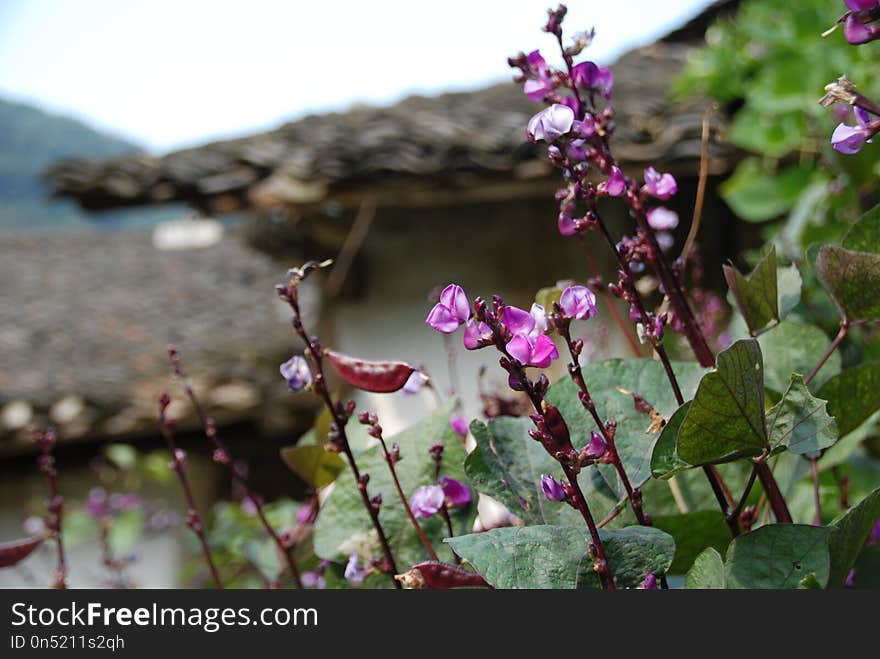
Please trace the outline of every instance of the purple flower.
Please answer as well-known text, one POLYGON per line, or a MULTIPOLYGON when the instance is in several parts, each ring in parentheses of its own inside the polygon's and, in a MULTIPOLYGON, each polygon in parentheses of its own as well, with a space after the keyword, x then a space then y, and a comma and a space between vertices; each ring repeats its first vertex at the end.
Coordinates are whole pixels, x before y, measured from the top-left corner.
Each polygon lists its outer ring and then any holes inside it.
POLYGON ((96 519, 102 518, 107 512, 106 506, 108 497, 106 492, 103 488, 98 487, 90 489, 85 504, 86 512, 92 517, 96 519))
POLYGON ((587 61, 579 64, 574 67, 572 73, 572 79, 576 86, 586 89, 593 89, 597 91, 606 99, 610 99, 613 85, 613 75, 610 69, 603 67, 599 67, 595 63, 587 61))
POLYGON ((566 499, 565 491, 562 485, 551 476, 542 474, 541 479, 541 487, 544 494, 548 500, 555 501, 562 501, 566 499))
POLYGON ((859 45, 870 42, 875 38, 876 31, 873 26, 865 24, 854 14, 850 14, 847 18, 844 25, 844 35, 848 43, 852 45, 859 45))
POLYGON ((543 368, 549 365, 551 361, 558 358, 558 351, 552 340, 544 334, 548 327, 545 310, 541 305, 533 304, 530 312, 511 306, 506 307, 502 315, 501 322, 513 334, 513 338, 506 345, 507 352, 522 365, 543 368))
POLYGON ((459 285, 449 284, 441 293, 439 302, 432 308, 426 319, 426 323, 436 331, 446 334, 454 333, 470 316, 470 304, 464 291, 459 285))
POLYGON ((424 385, 428 383, 429 379, 427 374, 420 370, 415 370, 409 377, 407 381, 402 388, 403 392, 411 395, 416 393, 422 389, 424 385))
POLYGON ((845 3, 850 10, 856 12, 872 8, 880 4, 880 0, 844 0, 845 3))
MULTIPOLYGON (((311 570, 302 573, 301 577, 301 581, 304 587, 309 588, 324 589, 326 585, 325 577, 319 572, 315 570, 311 570)), ((356 553, 352 555, 356 557, 356 553)))
POLYGON ((534 50, 526 58, 532 73, 535 77, 525 81, 523 90, 525 94, 530 100, 537 101, 541 101, 555 87, 549 74, 549 70, 544 59, 538 50, 534 50))
POLYGON ((288 386, 292 391, 297 392, 310 385, 312 381, 312 376, 308 361, 302 356, 296 355, 280 366, 280 372, 286 381, 288 386))
POLYGON ((869 128, 870 116, 867 112, 855 106, 854 111, 857 122, 857 126, 852 126, 842 123, 837 126, 832 135, 831 141, 833 148, 839 152, 846 154, 852 154, 856 153, 863 147, 866 142, 870 142, 871 132, 869 128))
POLYGON ((360 563, 360 559, 357 553, 351 553, 344 572, 345 579, 352 585, 358 585, 362 584, 364 580, 371 570, 365 566, 362 567, 360 563))
POLYGON ((646 574, 645 579, 639 584, 638 589, 657 590, 658 586, 656 578, 652 571, 648 571, 646 574))
POLYGON ((870 535, 869 542, 873 544, 880 544, 880 517, 875 522, 870 535))
POLYGON ((313 498, 307 503, 299 508, 296 513, 296 519, 299 524, 305 524, 310 522, 313 518, 316 511, 317 500, 313 498))
POLYGON ((471 501, 471 494, 468 488, 463 484, 457 480, 449 477, 444 477, 440 479, 440 483, 445 499, 446 507, 453 508, 459 508, 467 506, 471 501))
POLYGON ((649 225, 656 231, 666 231, 674 229, 678 225, 679 219, 678 214, 664 207, 655 207, 647 211, 647 220, 649 225))
POLYGON ((668 173, 659 174, 652 166, 644 171, 645 187, 646 191, 651 195, 665 201, 677 193, 677 185, 676 181, 672 175, 668 173))
POLYGON ((258 512, 258 508, 256 502, 250 497, 245 497, 241 502, 240 506, 242 510, 246 515, 251 516, 255 516, 258 512))
POLYGON ((844 587, 847 588, 852 588, 854 585, 855 573, 855 569, 850 569, 845 580, 844 587))
POLYGON ((487 324, 481 321, 478 322, 473 319, 469 319, 465 326, 463 341, 464 347, 469 350, 474 350, 493 344, 494 336, 492 331, 487 324))
POLYGON ((565 213, 560 213, 558 216, 558 229, 561 235, 566 236, 571 236, 576 234, 578 230, 577 224, 572 217, 565 213))
POLYGON ((454 432, 461 437, 467 437, 469 425, 466 417, 459 415, 453 415, 450 419, 450 424, 454 432))
POLYGON ((560 299, 560 306, 565 314, 570 318, 585 320, 594 316, 597 314, 595 294, 584 286, 576 285, 567 287, 563 292, 560 299))
POLYGON ((593 458, 598 458, 604 455, 607 450, 607 445, 603 437, 597 431, 591 431, 591 440, 587 447, 587 454, 593 458))
POLYGON ((551 142, 570 131, 575 118, 575 112, 569 107, 562 104, 554 104, 535 114, 529 121, 527 128, 527 136, 530 141, 544 141, 551 142))
POLYGON ((611 172, 607 181, 599 184, 598 191, 602 194, 610 196, 620 196, 626 191, 626 181, 622 171, 616 166, 612 166, 611 172))
POLYGON ((657 241, 662 250, 665 251, 671 248, 674 244, 674 238, 672 234, 668 232, 657 232, 656 237, 657 241))
POLYGON ((443 507, 445 500, 445 496, 443 488, 438 485, 429 485, 427 486, 422 486, 416 489, 410 499, 410 504, 413 514, 416 518, 425 518, 430 517, 437 513, 443 507))

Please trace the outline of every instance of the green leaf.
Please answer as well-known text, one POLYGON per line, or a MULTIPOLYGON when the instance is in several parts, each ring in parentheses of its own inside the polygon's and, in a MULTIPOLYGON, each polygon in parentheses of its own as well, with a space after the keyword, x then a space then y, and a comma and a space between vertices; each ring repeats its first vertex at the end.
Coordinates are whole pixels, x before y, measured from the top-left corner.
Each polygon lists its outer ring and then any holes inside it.
POLYGON ((698 555, 686 576, 685 585, 686 589, 723 589, 727 587, 724 564, 721 554, 715 548, 709 547, 698 555))
POLYGON ((112 524, 108 532, 108 542, 112 552, 117 557, 128 553, 136 547, 140 541, 143 533, 145 522, 145 513, 139 509, 129 509, 122 512, 112 520, 112 524))
POLYGON ((137 465, 138 457, 137 449, 128 444, 116 443, 108 445, 104 448, 104 457, 110 462, 120 469, 126 471, 133 469, 137 465))
POLYGON ((851 321, 858 320, 872 320, 880 318, 880 255, 866 252, 854 251, 831 245, 824 245, 819 250, 816 262, 816 269, 818 276, 838 307, 844 318, 851 321))
POLYGON ((739 340, 717 356, 717 369, 704 376, 678 433, 677 450, 679 457, 693 466, 732 460, 740 457, 760 455, 768 443, 764 421, 764 395, 761 350, 756 339, 739 340))
MULTIPOLYGON (((652 423, 649 414, 636 411, 630 392, 637 393, 660 414, 667 418, 679 407, 661 363, 653 359, 613 359, 592 364, 584 370, 584 379, 602 420, 613 418, 617 421, 615 443, 622 462, 629 478, 636 487, 651 477, 651 458, 659 432, 647 432, 652 423)), ((549 402, 557 407, 567 422, 574 445, 579 448, 588 444, 591 430, 597 429, 593 420, 578 398, 578 388, 570 378, 563 378, 551 386, 546 397, 549 402)), ((692 398, 701 376, 707 371, 694 362, 673 362, 672 366, 685 398, 692 398)), ((609 485, 620 497, 625 491, 613 466, 602 464, 598 468, 609 485)))
POLYGON ((828 413, 836 417, 839 434, 842 437, 859 427, 868 417, 880 408, 880 362, 867 362, 853 368, 848 369, 829 379, 818 391, 817 396, 828 401, 828 413))
POLYGON ((790 266, 781 268, 777 266, 777 282, 778 298, 777 305, 780 319, 784 318, 791 310, 795 308, 800 301, 801 297, 802 279, 797 264, 793 263, 790 266))
POLYGON ((652 477, 657 478, 667 479, 681 471, 692 468, 690 464, 684 461, 678 456, 676 448, 677 437, 682 423, 688 412, 691 402, 687 401, 672 416, 664 427, 656 444, 652 456, 651 465, 652 477))
POLYGON ((773 219, 792 208, 809 181, 809 171, 796 167, 791 167, 778 174, 766 169, 757 158, 748 158, 740 163, 732 176, 720 186, 720 191, 723 199, 739 217, 750 222, 762 222, 773 219))
MULTIPOLYGON (((758 337, 764 361, 764 382, 766 387, 781 394, 789 386, 790 374, 795 373, 809 373, 829 344, 829 340, 825 333, 817 327, 783 320, 778 326, 758 337)), ((840 370, 841 359, 840 352, 834 351, 810 384, 812 389, 816 390, 829 378, 840 370)))
MULTIPOLYGON (((429 447, 439 443, 444 446, 443 466, 441 474, 465 482, 464 469, 465 453, 460 441, 448 423, 452 406, 447 405, 387 441, 389 445, 394 442, 400 444, 402 460, 395 465, 404 494, 409 498, 417 487, 435 482, 434 463, 428 452, 429 447)), ((333 491, 324 504, 315 527, 314 543, 316 555, 327 560, 345 560, 354 546, 365 547, 377 557, 381 555, 369 515, 365 508, 350 469, 345 469, 337 479, 333 491)), ((362 451, 356 458, 360 473, 370 475, 368 490, 370 497, 382 494, 383 502, 380 511, 380 519, 399 567, 412 565, 428 557, 399 499, 379 445, 362 451)), ((442 560, 451 561, 453 556, 439 541, 449 534, 440 515, 420 520, 422 527, 442 560)), ((450 511, 454 533, 470 533, 475 517, 476 497, 466 509, 450 511)))
POLYGON ((796 589, 805 578, 812 574, 822 588, 828 583, 830 568, 829 539, 829 528, 806 525, 774 524, 761 527, 734 540, 728 548, 725 569, 726 578, 730 588, 772 589, 796 589))
POLYGON ((307 444, 282 448, 280 452, 282 459, 289 468, 313 488, 319 489, 335 481, 337 477, 346 467, 344 460, 338 453, 328 450, 323 445, 307 444))
POLYGON ((737 302, 738 307, 743 316, 752 335, 774 320, 779 321, 776 253, 775 246, 771 245, 769 250, 749 275, 744 276, 732 265, 722 265, 725 279, 737 302))
POLYGON ((827 402, 811 395, 804 382, 803 376, 796 373, 791 376, 789 386, 779 403, 767 412, 767 424, 770 447, 785 446, 794 453, 801 455, 818 452, 833 445, 838 439, 837 427, 834 418, 829 416, 826 408, 827 402))
POLYGON ((241 543, 240 550, 242 554, 261 574, 269 583, 276 583, 278 580, 283 570, 281 559, 278 554, 278 550, 273 540, 269 539, 258 540, 252 539, 241 543))
POLYGON ((880 515, 880 488, 874 490, 858 504, 843 514, 831 523, 830 549, 831 559, 831 573, 828 584, 833 587, 838 587, 842 586, 850 570, 855 563, 870 534, 873 527, 880 515))
MULTIPOLYGON (((584 526, 535 526, 498 528, 482 533, 454 537, 446 540, 456 553, 470 563, 494 588, 509 589, 530 589, 541 588, 554 589, 599 588, 599 580, 593 569, 593 562, 587 554, 588 535, 584 526)), ((614 530, 601 529, 600 534, 608 562, 618 587, 629 588, 636 587, 650 570, 656 575, 665 574, 672 562, 675 549, 673 538, 661 531, 649 527, 632 526, 614 530)))
POLYGON ((576 524, 581 518, 579 513, 570 506, 547 500, 541 488, 541 475, 548 474, 558 478, 561 472, 560 464, 547 453, 543 446, 528 435, 528 430, 534 426, 528 418, 500 417, 491 420, 486 424, 475 420, 471 425, 471 432, 476 442, 476 447, 468 456, 465 462, 465 473, 477 490, 493 497, 530 525, 539 524, 576 524))
POLYGON ((859 252, 880 253, 880 205, 873 208, 863 215, 852 227, 843 240, 842 245, 845 249, 859 252))
POLYGON ((675 542, 675 558, 669 570, 673 574, 683 574, 692 565, 699 554, 707 548, 713 548, 719 551, 725 551, 731 540, 731 533, 722 513, 717 510, 702 510, 674 516, 652 516, 652 527, 662 530, 672 536, 675 542))

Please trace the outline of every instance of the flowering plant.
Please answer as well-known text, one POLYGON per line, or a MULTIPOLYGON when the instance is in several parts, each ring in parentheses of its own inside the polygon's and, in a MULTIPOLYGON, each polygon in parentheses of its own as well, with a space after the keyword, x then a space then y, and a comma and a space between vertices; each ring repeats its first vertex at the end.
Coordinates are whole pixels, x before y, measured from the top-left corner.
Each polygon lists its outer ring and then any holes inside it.
MULTIPOLYGON (((713 329, 721 301, 702 287, 696 221, 680 253, 673 249, 680 216, 666 205, 680 193, 675 176, 661 167, 627 172, 614 155, 614 72, 581 57, 593 38, 592 30, 565 36, 566 7, 551 9, 543 29, 560 49, 557 68, 538 49, 509 58, 525 96, 543 105, 524 127, 525 139, 542 147, 561 178, 555 226, 562 240, 576 240, 588 254, 603 249, 616 263, 612 275, 596 270, 588 282, 565 282, 540 292, 529 310, 509 304, 499 295, 469 297, 461 283, 448 283, 425 313, 426 326, 447 338, 461 330, 464 349, 494 352, 509 390, 486 403, 484 417, 467 422, 454 396, 418 424, 387 440, 379 417, 330 387, 334 376, 353 388, 380 395, 431 387, 430 375, 403 361, 369 361, 328 349, 304 324, 299 295, 303 281, 332 263, 311 261, 290 271, 276 291, 288 308, 300 351, 279 367, 290 392, 316 395, 324 410, 312 433, 282 452, 284 460, 313 490, 313 497, 287 521, 272 515, 248 485, 210 418, 205 417, 174 349, 171 367, 201 419, 218 461, 242 489, 254 527, 264 538, 252 561, 271 564, 268 585, 417 588, 819 588, 876 584, 880 547, 878 461, 869 448, 880 406, 880 370, 873 327, 880 318, 880 206, 869 210, 828 241, 803 252, 786 244, 790 265, 781 265, 773 242, 746 275, 731 264, 721 268, 735 308, 725 336, 713 329), (631 358, 590 361, 583 336, 604 312, 614 319, 633 353, 631 358), (801 295, 813 277, 836 309, 835 338, 809 322, 810 308, 801 295), (624 207, 632 224, 617 237, 604 216, 609 203, 624 207), (551 384, 549 368, 566 361, 565 374, 551 384), (477 503, 501 510, 488 524, 477 503)), ((843 154, 863 151, 880 126, 876 107, 843 78, 828 88, 829 102, 853 105, 856 125, 844 123, 832 132, 832 149, 843 154)), ((184 453, 176 447, 165 396, 160 400, 160 425, 187 501, 187 523, 197 537, 214 586, 228 585, 231 577, 215 564, 216 549, 188 490, 184 453)), ((47 534, 58 539, 60 584, 66 576, 60 532, 62 515, 49 436, 40 436, 41 466, 51 488, 47 534)), ((878 3, 851 0, 842 19, 847 42, 862 44, 875 38, 878 3)), ((7 564, 28 548, 21 543, 0 549, 7 564)), ((873 200, 873 187, 859 202, 873 200)))

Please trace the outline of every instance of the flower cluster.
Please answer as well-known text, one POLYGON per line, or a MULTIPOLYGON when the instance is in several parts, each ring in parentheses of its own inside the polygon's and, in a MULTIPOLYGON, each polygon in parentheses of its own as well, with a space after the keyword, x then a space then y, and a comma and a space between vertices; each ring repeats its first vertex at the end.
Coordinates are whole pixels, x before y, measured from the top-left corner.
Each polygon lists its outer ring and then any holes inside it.
MULTIPOLYGON (((558 349, 548 333, 552 328, 550 318, 544 307, 534 302, 529 311, 510 305, 505 305, 499 296, 494 296, 492 309, 480 297, 475 301, 472 310, 467 296, 461 286, 451 283, 442 292, 439 299, 427 316, 426 323, 436 331, 446 334, 451 334, 464 324, 465 328, 463 342, 466 349, 473 350, 492 345, 503 347, 504 352, 520 366, 544 368, 559 357, 558 349)), ((560 301, 561 313, 569 318, 585 320, 596 315, 595 296, 587 287, 573 284, 563 291, 560 301)))

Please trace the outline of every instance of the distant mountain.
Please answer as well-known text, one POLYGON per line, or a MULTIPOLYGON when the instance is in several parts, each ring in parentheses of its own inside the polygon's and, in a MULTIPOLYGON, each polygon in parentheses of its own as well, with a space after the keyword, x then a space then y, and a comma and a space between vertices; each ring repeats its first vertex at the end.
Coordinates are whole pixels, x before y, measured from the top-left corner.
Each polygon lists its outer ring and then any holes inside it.
POLYGON ((137 145, 100 132, 76 120, 48 113, 30 105, 0 99, 0 229, 73 229, 87 226, 97 218, 104 224, 149 224, 169 215, 169 209, 153 209, 89 216, 68 201, 50 201, 47 197, 47 189, 41 179, 41 174, 50 165, 66 158, 104 158, 137 153, 143 150, 137 145))

